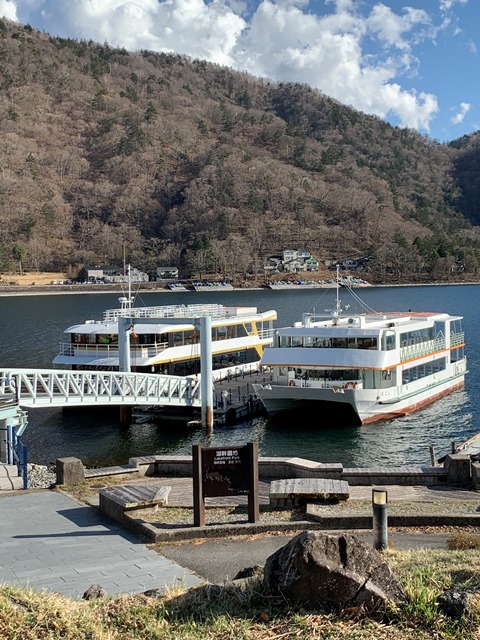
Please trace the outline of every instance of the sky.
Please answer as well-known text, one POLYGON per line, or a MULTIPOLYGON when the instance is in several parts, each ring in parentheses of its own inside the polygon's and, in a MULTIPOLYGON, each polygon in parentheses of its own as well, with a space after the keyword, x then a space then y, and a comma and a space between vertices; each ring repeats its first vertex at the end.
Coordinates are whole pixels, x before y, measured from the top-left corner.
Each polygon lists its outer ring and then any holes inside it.
POLYGON ((183 54, 195 59, 202 59, 277 82, 285 81, 307 84, 347 105, 366 113, 375 115, 397 126, 414 129, 434 140, 447 142, 480 129, 480 82, 478 66, 480 51, 480 0, 384 0, 380 2, 365 0, 0 0, 0 16, 57 36, 107 43, 113 47, 123 47, 129 51, 150 50, 183 54))

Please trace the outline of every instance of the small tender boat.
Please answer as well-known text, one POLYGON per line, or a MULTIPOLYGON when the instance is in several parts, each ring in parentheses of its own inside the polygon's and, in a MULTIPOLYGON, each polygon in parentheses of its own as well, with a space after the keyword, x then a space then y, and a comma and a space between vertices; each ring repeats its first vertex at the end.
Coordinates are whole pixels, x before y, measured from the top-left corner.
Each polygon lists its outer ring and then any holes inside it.
POLYGON ((271 370, 271 382, 266 384, 253 384, 254 390, 263 403, 269 415, 274 416, 307 412, 319 422, 327 418, 343 424, 361 424, 405 415, 463 386, 467 368, 462 317, 443 313, 421 312, 399 312, 379 313, 372 311, 356 315, 342 315, 337 286, 337 304, 333 314, 328 317, 318 317, 312 314, 304 314, 301 321, 290 327, 277 329, 274 345, 266 349, 261 359, 261 367, 271 370))

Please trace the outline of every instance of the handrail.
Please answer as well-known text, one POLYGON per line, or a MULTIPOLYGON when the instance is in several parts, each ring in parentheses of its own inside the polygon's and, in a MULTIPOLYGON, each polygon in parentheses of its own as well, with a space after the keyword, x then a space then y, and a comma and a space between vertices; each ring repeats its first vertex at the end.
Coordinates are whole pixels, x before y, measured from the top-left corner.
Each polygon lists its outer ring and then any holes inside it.
POLYGON ((403 362, 411 359, 416 358, 440 351, 446 348, 445 338, 441 337, 436 339, 404 346, 400 348, 400 361, 403 362))
POLYGON ((7 425, 7 457, 9 464, 16 464, 19 476, 22 477, 24 490, 28 489, 28 451, 27 447, 23 442, 20 436, 18 436, 15 427, 7 425))
MULTIPOLYGON (((181 406, 200 406, 200 381, 191 377, 165 375, 161 374, 130 373, 99 371, 78 371, 23 369, 9 370, 3 378, 15 381, 19 406, 39 406, 54 405, 59 406, 139 404, 181 406)), ((2 379, 2 372, 0 372, 0 394, 3 390, 2 379)))
POLYGON ((227 316, 227 309, 221 305, 215 304, 208 304, 204 305, 198 304, 192 305, 175 305, 165 306, 137 307, 117 309, 109 309, 104 312, 104 321, 112 321, 122 317, 149 318, 170 318, 177 317, 181 318, 194 317, 202 317, 209 316, 222 318, 227 316))
MULTIPOLYGON (((82 343, 60 342, 58 355, 72 357, 76 356, 81 357, 118 357, 119 347, 118 343, 105 344, 87 343, 82 343)), ((147 356, 152 358, 169 347, 168 342, 156 343, 137 344, 132 342, 130 346, 132 354, 137 353, 143 353, 147 350, 147 356)))
POLYGON ((464 331, 461 332, 455 332, 450 334, 450 345, 453 346, 457 346, 465 343, 464 331))

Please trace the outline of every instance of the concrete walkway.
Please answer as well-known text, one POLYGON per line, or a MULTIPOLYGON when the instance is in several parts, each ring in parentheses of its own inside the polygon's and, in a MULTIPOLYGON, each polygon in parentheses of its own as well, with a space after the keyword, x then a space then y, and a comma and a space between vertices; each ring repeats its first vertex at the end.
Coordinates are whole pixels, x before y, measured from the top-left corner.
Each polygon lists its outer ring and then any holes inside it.
POLYGON ((0 464, 0 491, 17 490, 23 488, 23 479, 18 476, 17 465, 0 464))
POLYGON ((0 496, 0 583, 28 586, 38 589, 46 589, 72 597, 80 597, 93 584, 100 584, 110 595, 126 593, 140 593, 149 589, 182 585, 189 587, 205 581, 189 570, 149 549, 134 536, 109 519, 90 507, 84 506, 66 495, 50 491, 36 491, 14 495, 0 496))

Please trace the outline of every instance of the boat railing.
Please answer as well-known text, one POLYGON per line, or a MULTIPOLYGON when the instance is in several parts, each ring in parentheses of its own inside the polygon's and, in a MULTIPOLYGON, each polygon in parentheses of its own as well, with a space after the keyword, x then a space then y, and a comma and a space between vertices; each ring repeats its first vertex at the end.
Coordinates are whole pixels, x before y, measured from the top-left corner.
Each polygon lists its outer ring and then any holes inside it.
POLYGON ((457 346, 463 344, 464 344, 465 339, 464 338, 464 332, 456 332, 450 334, 450 345, 453 346, 457 346))
POLYGON ((401 362, 405 362, 405 361, 423 356, 445 349, 446 345, 444 337, 442 336, 432 340, 411 344, 401 347, 400 352, 400 358, 401 362))
POLYGON ((203 317, 210 316, 214 318, 223 318, 227 316, 227 308, 216 304, 198 304, 194 305, 175 305, 165 306, 137 307, 117 309, 109 309, 104 312, 104 320, 108 322, 114 321, 121 317, 148 318, 174 318, 203 317))
MULTIPOLYGON (((118 344, 89 344, 61 342, 59 346, 59 355, 69 357, 99 358, 102 357, 118 357, 119 351, 118 344)), ((131 352, 132 356, 136 355, 139 357, 153 357, 168 348, 168 342, 144 344, 139 345, 131 343, 131 352)))
POLYGON ((273 339, 275 335, 275 329, 264 329, 258 331, 258 335, 259 339, 264 340, 273 340, 273 339))

